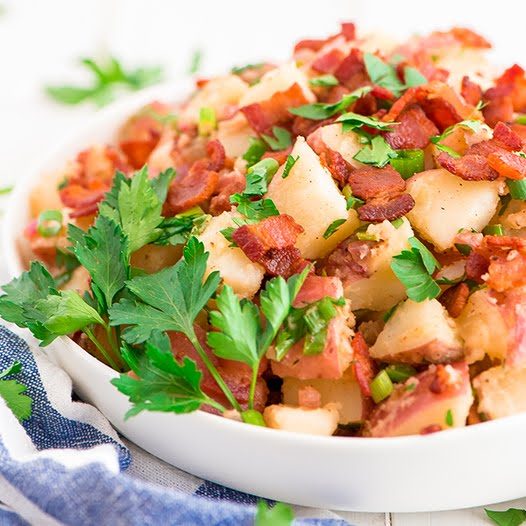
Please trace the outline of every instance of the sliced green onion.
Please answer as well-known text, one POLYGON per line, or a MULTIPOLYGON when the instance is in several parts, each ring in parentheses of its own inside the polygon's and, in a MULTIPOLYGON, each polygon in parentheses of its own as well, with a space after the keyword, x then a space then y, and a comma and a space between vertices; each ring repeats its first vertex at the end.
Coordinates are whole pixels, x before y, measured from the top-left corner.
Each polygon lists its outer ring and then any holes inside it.
POLYGON ((337 231, 340 226, 346 222, 346 219, 338 219, 334 221, 327 227, 327 228, 323 235, 323 239, 327 239, 330 237, 337 231))
POLYGON ((397 157, 390 160, 389 162, 394 169, 399 172, 403 179, 407 179, 416 173, 422 172, 424 169, 424 151, 420 149, 412 149, 408 150, 397 150, 397 157))
POLYGON ((309 82, 310 85, 316 87, 326 87, 337 86, 339 83, 338 79, 333 75, 328 74, 310 79, 309 82))
POLYGON ((483 234, 488 235, 502 236, 504 233, 503 228, 501 224, 495 224, 493 225, 487 225, 483 230, 483 234))
POLYGON ((247 150, 243 155, 243 159, 247 161, 247 167, 250 167, 260 161, 263 155, 267 150, 268 148, 266 144, 263 140, 258 138, 250 137, 249 140, 249 146, 247 150))
POLYGON ((204 136, 211 134, 216 128, 217 122, 215 110, 213 108, 205 107, 200 108, 199 116, 198 129, 199 135, 204 136))
POLYGON ((396 383, 403 382, 416 374, 416 370, 412 366, 405 364, 394 364, 386 367, 385 370, 391 380, 396 383))
POLYGON ((452 411, 453 410, 449 409, 448 410, 446 413, 445 420, 446 424, 450 427, 453 427, 454 423, 454 421, 452 411))
POLYGON ((353 209, 364 204, 364 201, 353 196, 351 186, 347 185, 342 189, 342 193, 346 199, 346 206, 347 210, 353 209))
POLYGON ((467 256, 471 253, 471 249, 472 250, 470 246, 466 244, 462 244, 456 243, 458 244, 455 244, 456 249, 463 255, 467 256))
POLYGON ((395 229, 396 229, 400 228, 403 224, 404 223, 403 218, 399 217, 401 218, 394 219, 396 220, 391 221, 391 223, 395 229))
POLYGON ((376 376, 370 384, 371 392, 372 397, 375 403, 379 403, 386 398, 392 393, 393 389, 393 384, 389 376, 385 370, 381 370, 376 376))
POLYGON ((357 232, 356 235, 357 239, 361 241, 378 241, 377 235, 365 232, 357 232))
POLYGON ((249 409, 242 412, 241 415, 243 422, 246 423, 258 426, 266 427, 265 420, 264 422, 263 416, 260 412, 252 409, 249 409))
POLYGON ((513 199, 521 200, 526 202, 526 180, 522 179, 518 180, 507 179, 507 185, 509 189, 511 195, 513 199))
POLYGON ((59 233, 62 227, 63 216, 61 210, 47 210, 40 213, 37 222, 37 230, 40 235, 44 237, 51 237, 55 236, 59 233))
POLYGON ((526 114, 521 114, 523 115, 519 115, 515 120, 515 123, 519 124, 526 125, 526 114))
POLYGON ((319 301, 318 306, 318 310, 320 314, 325 321, 329 321, 337 315, 337 312, 331 297, 326 297, 319 301))
POLYGON ((5 186, 7 187, 0 188, 0 195, 5 195, 10 193, 13 189, 13 187, 11 186, 5 186))

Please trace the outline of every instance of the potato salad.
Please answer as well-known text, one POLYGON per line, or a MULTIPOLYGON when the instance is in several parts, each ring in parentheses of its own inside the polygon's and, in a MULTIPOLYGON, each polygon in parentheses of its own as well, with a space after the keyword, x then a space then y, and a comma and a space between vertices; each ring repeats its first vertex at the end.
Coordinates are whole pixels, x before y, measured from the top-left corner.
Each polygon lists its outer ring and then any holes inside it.
POLYGON ((199 409, 252 425, 309 434, 372 438, 436 433, 526 411, 526 92, 526 72, 516 64, 500 72, 485 59, 491 43, 470 29, 457 27, 398 42, 379 34, 360 34, 352 23, 343 23, 337 35, 299 41, 285 64, 265 62, 236 67, 222 77, 197 79, 194 93, 180 102, 153 101, 122 123, 113 143, 89 145, 56 173, 43 177, 30 194, 30 217, 19 246, 28 271, 2 288, 0 316, 30 330, 45 346, 64 335, 121 374, 111 383, 132 402, 128 418, 144 410, 186 413, 199 409))

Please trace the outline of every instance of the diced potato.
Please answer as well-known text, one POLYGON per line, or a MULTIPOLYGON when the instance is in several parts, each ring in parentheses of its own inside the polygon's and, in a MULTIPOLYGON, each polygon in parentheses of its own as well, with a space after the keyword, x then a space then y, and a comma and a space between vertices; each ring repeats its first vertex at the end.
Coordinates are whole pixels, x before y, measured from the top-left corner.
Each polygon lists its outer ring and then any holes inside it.
POLYGON ((337 428, 339 417, 338 408, 333 404, 327 404, 325 407, 317 409, 308 409, 297 407, 293 407, 279 404, 266 407, 263 414, 266 425, 271 428, 308 434, 329 436, 332 435, 337 428))
POLYGON ((165 246, 155 245, 146 245, 132 254, 131 259, 131 264, 132 266, 142 270, 149 274, 157 272, 162 269, 175 264, 182 257, 182 245, 175 246, 169 245, 165 246))
POLYGON ((370 224, 366 232, 376 237, 381 242, 372 248, 369 254, 363 263, 367 270, 369 277, 355 280, 345 284, 345 296, 351 300, 352 309, 366 309, 380 311, 388 309, 395 305, 406 297, 405 288, 392 271, 390 265, 393 257, 409 247, 408 238, 414 235, 408 220, 403 217, 403 224, 396 228, 388 221, 378 224, 370 224))
POLYGON ((488 289, 482 289, 471 294, 466 305, 460 315, 456 320, 457 325, 465 344, 466 360, 470 363, 480 360, 487 354, 494 359, 502 360, 506 357, 508 342, 508 328, 501 314, 500 309, 494 298, 492 298, 488 289))
POLYGON ((304 137, 298 137, 291 154, 298 159, 286 178, 282 177, 283 167, 278 170, 269 186, 267 197, 272 199, 281 213, 291 215, 305 230, 298 238, 296 245, 306 259, 315 259, 325 256, 335 248, 341 241, 351 235, 360 224, 355 210, 347 211, 345 198, 338 188, 329 171, 321 165, 319 158, 305 141, 304 137), (341 219, 347 220, 331 236, 326 239, 322 236, 333 222, 341 219))
POLYGON ((526 411, 526 368, 512 369, 498 366, 489 369, 477 376, 473 381, 473 386, 476 392, 478 400, 478 413, 489 419, 493 419, 508 416, 526 411))
POLYGON ((370 349, 370 353, 373 358, 387 362, 399 362, 420 363, 424 362, 439 363, 453 361, 462 358, 463 354, 462 344, 454 321, 448 314, 444 307, 435 299, 422 301, 418 303, 408 299, 398 306, 381 331, 375 343, 370 349))
POLYGON ((218 124, 217 137, 225 149, 226 156, 234 158, 244 155, 249 146, 250 142, 249 140, 254 134, 244 116, 239 112, 236 116, 228 120, 222 121, 218 124))
POLYGON ((249 88, 239 102, 240 107, 270 99, 275 93, 285 91, 294 84, 297 83, 301 88, 306 98, 309 102, 313 102, 317 99, 310 89, 306 75, 296 65, 294 61, 283 65, 266 73, 258 83, 249 88))
POLYGON ((443 169, 427 170, 408 179, 408 191, 415 200, 415 206, 407 215, 414 229, 424 238, 432 243, 439 251, 443 251, 453 246, 455 236, 461 228, 480 231, 489 223, 496 210, 499 200, 499 189, 500 183, 496 181, 465 181, 443 169))
POLYGON ((467 417, 473 400, 468 368, 464 361, 455 364, 441 365, 431 365, 428 370, 408 379, 405 383, 397 385, 389 398, 382 403, 374 410, 366 424, 365 435, 376 437, 401 436, 465 426, 467 417))
POLYGON ((199 118, 200 109, 205 107, 214 109, 217 115, 221 116, 226 106, 233 105, 237 105, 248 89, 248 85, 238 75, 229 75, 227 76, 215 78, 206 83, 204 87, 196 93, 186 106, 180 116, 181 122, 190 123, 194 123, 198 122, 199 118))
POLYGON ((446 48, 444 53, 440 54, 435 66, 446 70, 450 73, 446 82, 460 92, 462 78, 467 75, 471 80, 481 85, 484 89, 488 88, 492 85, 497 72, 488 60, 486 55, 488 51, 485 49, 451 46, 446 48))
POLYGON ((231 212, 225 212, 220 215, 212 218, 204 230, 198 237, 204 244, 205 250, 209 252, 209 257, 207 265, 207 275, 215 270, 219 271, 224 282, 232 287, 235 293, 242 297, 252 297, 259 290, 264 274, 264 270, 260 265, 249 260, 240 248, 230 246, 230 242, 221 234, 221 230, 236 226, 232 219, 238 215, 231 212))
POLYGON ((282 385, 283 401, 284 405, 290 405, 295 406, 299 405, 298 396, 298 391, 302 388, 310 386, 317 390, 321 396, 321 403, 324 405, 332 402, 339 405, 339 424, 347 424, 361 421, 364 417, 363 412, 363 401, 360 388, 358 384, 349 370, 347 370, 343 377, 338 380, 317 379, 309 380, 301 380, 294 378, 285 378, 282 385))
POLYGON ((328 148, 341 154, 344 159, 352 166, 358 168, 366 166, 353 158, 363 147, 363 144, 360 143, 358 135, 352 131, 343 133, 341 123, 334 123, 320 128, 314 133, 318 135, 318 139, 328 148))

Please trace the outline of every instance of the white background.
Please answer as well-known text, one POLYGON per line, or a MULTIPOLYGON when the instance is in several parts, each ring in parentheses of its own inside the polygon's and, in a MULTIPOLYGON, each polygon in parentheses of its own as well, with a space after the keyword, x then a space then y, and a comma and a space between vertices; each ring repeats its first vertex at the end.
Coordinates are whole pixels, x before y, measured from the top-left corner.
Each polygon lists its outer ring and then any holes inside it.
MULTIPOLYGON (((0 87, 0 187, 17 182, 33 163, 85 122, 95 110, 93 106, 69 107, 58 106, 44 97, 42 87, 47 84, 85 81, 85 77, 76 64, 80 56, 99 57, 111 52, 127 65, 161 64, 165 67, 169 79, 186 74, 192 53, 197 49, 203 50, 202 74, 221 72, 233 66, 264 59, 278 61, 287 57, 295 40, 306 37, 322 37, 337 31, 339 20, 352 20, 358 23, 358 30, 378 29, 400 36, 456 25, 469 26, 487 36, 495 45, 494 60, 504 66, 516 61, 525 65, 523 38, 525 31, 526 2, 502 0, 497 2, 464 0, 387 0, 110 0, 0 0, 0 87)), ((469 511, 410 515, 352 514, 352 521, 359 526, 390 524, 397 526, 461 526, 489 524, 481 509, 469 511)), ((525 507, 526 501, 513 504, 525 507)))

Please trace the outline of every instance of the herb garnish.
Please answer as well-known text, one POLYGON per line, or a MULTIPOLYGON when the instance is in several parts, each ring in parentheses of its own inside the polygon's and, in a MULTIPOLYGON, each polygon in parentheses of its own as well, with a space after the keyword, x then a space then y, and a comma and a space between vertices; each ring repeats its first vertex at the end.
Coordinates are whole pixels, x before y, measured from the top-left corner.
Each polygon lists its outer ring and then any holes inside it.
POLYGON ((249 140, 249 146, 247 150, 244 154, 242 158, 247 161, 247 167, 249 168, 253 165, 260 161, 265 152, 268 150, 268 146, 263 140, 258 138, 250 137, 249 140))
POLYGON ((267 506, 266 501, 260 500, 258 502, 254 526, 291 526, 294 519, 294 514, 292 508, 284 503, 278 502, 272 507, 267 506))
POLYGON ((287 157, 286 161, 282 175, 282 178, 287 178, 290 172, 290 171, 298 160, 299 159, 299 155, 295 157, 289 154, 287 157))
POLYGON ((371 144, 365 146, 354 155, 354 159, 362 163, 382 168, 388 164, 390 160, 397 157, 397 153, 387 142, 382 136, 376 136, 371 139, 371 144))
POLYGON ((323 234, 323 239, 327 239, 333 235, 338 229, 340 226, 346 222, 346 218, 341 218, 343 219, 338 219, 333 221, 327 228, 323 234))
POLYGON ((526 510, 521 509, 511 508, 505 511, 498 511, 490 510, 485 508, 485 511, 488 517, 498 526, 519 526, 525 522, 526 522, 526 510))
POLYGON ((339 83, 338 79, 333 75, 328 74, 316 77, 309 80, 309 84, 314 87, 330 87, 337 86, 339 83))
POLYGON ((15 375, 21 372, 22 366, 20 362, 15 362, 9 367, 0 373, 0 398, 3 398, 6 404, 18 420, 22 421, 26 420, 31 416, 32 410, 32 400, 28 395, 24 394, 27 388, 24 385, 13 379, 7 379, 7 377, 15 375))
POLYGON ((291 133, 283 127, 274 126, 272 130, 274 137, 267 135, 263 134, 262 137, 272 150, 276 151, 285 150, 290 146, 292 142, 291 133))
POLYGON ((344 133, 355 130, 363 126, 382 131, 390 131, 394 125, 399 124, 395 122, 384 122, 374 117, 369 117, 352 112, 348 112, 340 116, 335 122, 342 122, 342 128, 344 133))

